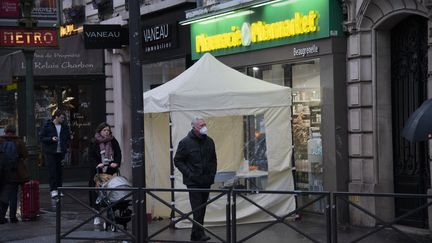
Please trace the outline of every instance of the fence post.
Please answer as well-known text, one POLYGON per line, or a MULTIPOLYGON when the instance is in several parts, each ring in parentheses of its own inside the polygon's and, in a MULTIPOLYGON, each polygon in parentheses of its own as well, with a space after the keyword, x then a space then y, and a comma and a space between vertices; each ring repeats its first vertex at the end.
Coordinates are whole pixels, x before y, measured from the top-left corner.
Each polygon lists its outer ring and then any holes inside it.
POLYGON ((143 211, 144 201, 143 196, 144 198, 146 194, 142 186, 137 189, 138 200, 137 207, 138 211, 137 212, 138 216, 137 229, 140 231, 136 233, 138 237, 139 235, 139 238, 137 238, 137 243, 142 242, 147 242, 148 236, 148 232, 145 223, 147 221, 146 216, 146 212, 141 212, 143 211), (142 217, 143 214, 145 214, 145 218, 142 217))
POLYGON ((327 220, 326 226, 327 242, 330 243, 332 242, 332 228, 331 224, 332 224, 331 212, 332 208, 331 199, 331 193, 327 193, 326 198, 326 208, 325 206, 326 214, 326 222, 327 220))
POLYGON ((232 215, 232 230, 231 235, 232 243, 236 243, 237 242, 236 238, 237 234, 236 229, 236 198, 237 196, 235 190, 231 190, 232 194, 232 206, 231 204, 232 210, 231 209, 232 215))
POLYGON ((226 235, 226 239, 228 243, 232 242, 231 241, 231 197, 232 189, 230 189, 227 193, 226 211, 226 223, 227 221, 226 230, 227 234, 226 235))
POLYGON ((337 194, 330 192, 331 198, 331 216, 332 225, 331 223, 332 233, 332 237, 331 235, 332 241, 333 243, 337 243, 338 242, 337 233, 337 194))
POLYGON ((61 196, 62 190, 60 187, 59 190, 58 198, 54 199, 56 200, 56 243, 60 243, 61 241, 61 236, 60 238, 61 232, 61 196))

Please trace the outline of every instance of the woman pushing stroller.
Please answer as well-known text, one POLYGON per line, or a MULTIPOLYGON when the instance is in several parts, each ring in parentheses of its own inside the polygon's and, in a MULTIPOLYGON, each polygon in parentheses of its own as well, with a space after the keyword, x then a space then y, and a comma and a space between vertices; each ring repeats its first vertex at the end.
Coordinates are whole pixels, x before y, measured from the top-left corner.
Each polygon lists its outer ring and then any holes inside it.
MULTIPOLYGON (((96 132, 94 137, 91 141, 89 149, 90 176, 89 181, 89 187, 95 187, 95 183, 94 178, 96 174, 102 173, 106 174, 113 175, 117 173, 121 163, 122 156, 120 147, 118 141, 114 137, 111 130, 111 126, 105 122, 103 122, 96 127, 96 132)), ((98 196, 95 191, 90 191, 89 199, 91 204, 89 205, 98 210, 100 209, 100 205, 96 204, 96 200, 98 196)), ((94 222, 95 225, 99 225, 102 223, 99 217, 95 217, 94 222)))

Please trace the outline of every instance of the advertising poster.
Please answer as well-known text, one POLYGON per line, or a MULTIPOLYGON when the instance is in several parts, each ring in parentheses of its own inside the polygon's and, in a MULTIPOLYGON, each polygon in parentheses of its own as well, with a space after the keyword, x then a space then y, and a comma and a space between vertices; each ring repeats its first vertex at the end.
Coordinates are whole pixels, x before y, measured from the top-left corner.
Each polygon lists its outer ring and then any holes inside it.
POLYGON ((16 18, 20 17, 19 2, 19 0, 0 0, 0 18, 16 18))
MULTIPOLYGON (((34 2, 32 13, 31 13, 33 18, 43 20, 57 20, 57 4, 56 0, 33 0, 34 2)), ((0 19, 18 19, 23 17, 21 11, 20 4, 20 0, 0 0, 0 19)))
POLYGON ((56 0, 34 0, 34 5, 32 13, 32 17, 39 19, 51 19, 56 20, 57 18, 57 7, 56 0))

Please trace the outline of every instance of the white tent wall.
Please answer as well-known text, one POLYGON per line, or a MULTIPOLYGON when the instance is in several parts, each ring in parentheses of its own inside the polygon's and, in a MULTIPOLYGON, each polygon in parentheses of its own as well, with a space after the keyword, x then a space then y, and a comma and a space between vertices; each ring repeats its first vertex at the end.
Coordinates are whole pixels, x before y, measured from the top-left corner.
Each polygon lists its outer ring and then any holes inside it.
MULTIPOLYGON (((145 155, 146 177, 146 187, 151 188, 171 188, 170 175, 170 148, 169 113, 152 113, 148 114, 145 114, 144 118, 145 140, 145 155)), ((169 208, 162 204, 153 197, 147 196, 147 213, 150 213, 154 216, 169 217, 171 212, 169 208)), ((167 202, 171 202, 171 194, 168 192, 158 192, 157 195, 167 202)))
POLYGON ((177 112, 172 112, 173 128, 173 139, 174 151, 176 151, 178 144, 182 138, 184 138, 191 129, 191 120, 197 116, 202 117, 205 119, 209 132, 209 136, 215 141, 216 151, 218 162, 218 171, 236 171, 238 168, 243 157, 242 151, 243 147, 243 116, 234 116, 212 117, 206 116, 198 112, 189 112, 185 113, 177 112), (225 161, 222 164, 221 161, 225 161))
MULTIPOLYGON (((150 113, 145 115, 145 149, 146 171, 146 186, 149 188, 171 188, 170 179, 170 154, 169 113, 150 113)), ((218 163, 218 171, 236 171, 240 165, 243 156, 241 152, 243 147, 243 116, 231 116, 229 117, 216 117, 205 119, 210 130, 209 135, 216 141, 224 141, 216 144, 217 154, 219 161, 232 161, 232 163, 218 163)), ((169 217, 171 210, 167 207, 151 196, 147 196, 147 212, 154 216, 169 217)), ((185 121, 181 121, 183 133, 176 139, 173 131, 173 140, 179 141, 182 138, 191 130, 190 120, 185 121)), ((167 202, 171 201, 170 193, 162 192, 155 193, 167 202)), ((175 170, 176 178, 181 178, 180 172, 175 170)), ((180 184, 174 188, 185 188, 180 180, 180 184)), ((176 149, 178 143, 172 142, 176 149)))

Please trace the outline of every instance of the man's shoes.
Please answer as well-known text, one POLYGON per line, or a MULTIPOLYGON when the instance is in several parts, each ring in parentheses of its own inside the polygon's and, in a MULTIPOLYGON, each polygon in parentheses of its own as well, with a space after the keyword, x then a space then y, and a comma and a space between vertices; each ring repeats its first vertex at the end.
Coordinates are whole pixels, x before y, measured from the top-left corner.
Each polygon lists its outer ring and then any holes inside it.
POLYGON ((57 197, 58 197, 58 191, 56 190, 52 190, 51 193, 51 198, 53 199, 57 197))
POLYGON ((9 219, 10 223, 18 223, 18 219, 15 217, 16 218, 11 218, 9 219))
POLYGON ((201 235, 200 241, 207 241, 211 239, 210 236, 209 236, 205 234, 202 236, 201 235))
POLYGON ((207 241, 211 239, 212 238, 204 234, 203 235, 200 239, 200 241, 207 241))
POLYGON ((211 239, 212 238, 204 234, 203 235, 199 237, 191 236, 191 241, 194 241, 203 242, 207 241, 211 239))
POLYGON ((5 218, 0 218, 0 224, 5 224, 7 221, 5 218))

